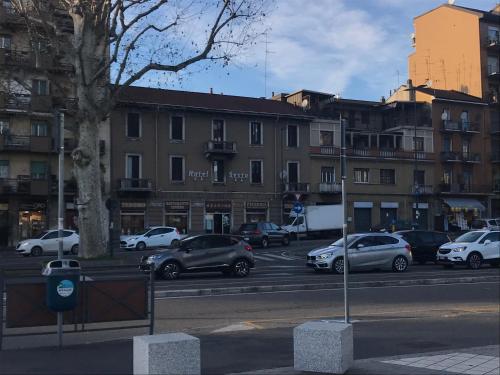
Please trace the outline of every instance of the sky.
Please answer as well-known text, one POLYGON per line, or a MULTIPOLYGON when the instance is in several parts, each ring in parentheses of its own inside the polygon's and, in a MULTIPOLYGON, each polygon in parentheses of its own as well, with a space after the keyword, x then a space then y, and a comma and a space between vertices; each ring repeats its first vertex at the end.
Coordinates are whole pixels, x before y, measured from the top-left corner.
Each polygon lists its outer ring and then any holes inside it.
MULTIPOLYGON (((276 5, 266 18, 267 37, 260 38, 254 47, 239 56, 226 68, 211 66, 209 71, 196 66, 181 74, 181 79, 169 80, 168 88, 192 91, 209 92, 212 87, 214 93, 256 97, 270 97, 272 93, 288 93, 304 89, 337 94, 344 98, 353 98, 367 100, 378 100, 407 80, 407 57, 412 51, 410 36, 413 31, 413 18, 446 2, 446 0, 276 0, 276 5)), ((455 0, 456 5, 486 10, 493 9, 497 0, 455 0)))

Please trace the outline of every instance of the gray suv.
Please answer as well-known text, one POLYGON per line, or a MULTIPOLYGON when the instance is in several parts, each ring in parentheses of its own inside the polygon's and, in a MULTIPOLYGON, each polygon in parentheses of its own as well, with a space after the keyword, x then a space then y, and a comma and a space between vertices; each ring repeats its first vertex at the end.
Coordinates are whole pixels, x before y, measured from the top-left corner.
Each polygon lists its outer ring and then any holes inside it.
POLYGON ((169 280, 176 279, 184 272, 206 272, 219 271, 226 275, 234 275, 240 277, 248 276, 251 268, 255 265, 254 258, 251 246, 242 240, 234 236, 224 235, 199 235, 186 238, 180 241, 180 245, 176 248, 166 250, 162 250, 152 255, 142 257, 139 268, 144 271, 149 270, 151 265, 154 265, 156 276, 169 280))
POLYGON ((290 233, 279 226, 271 222, 257 222, 255 223, 243 223, 240 227, 236 234, 243 237, 245 241, 253 245, 258 245, 266 249, 271 243, 277 243, 288 246, 290 242, 290 233))

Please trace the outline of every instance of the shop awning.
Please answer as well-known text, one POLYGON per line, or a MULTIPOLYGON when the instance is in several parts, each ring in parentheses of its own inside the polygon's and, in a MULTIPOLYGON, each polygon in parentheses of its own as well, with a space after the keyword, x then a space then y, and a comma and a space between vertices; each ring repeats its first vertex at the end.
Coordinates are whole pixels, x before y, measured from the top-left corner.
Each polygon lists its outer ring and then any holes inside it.
POLYGON ((448 198, 444 199, 445 203, 451 208, 462 209, 466 209, 471 210, 476 209, 481 211, 485 211, 486 209, 479 201, 475 199, 465 198, 448 198))

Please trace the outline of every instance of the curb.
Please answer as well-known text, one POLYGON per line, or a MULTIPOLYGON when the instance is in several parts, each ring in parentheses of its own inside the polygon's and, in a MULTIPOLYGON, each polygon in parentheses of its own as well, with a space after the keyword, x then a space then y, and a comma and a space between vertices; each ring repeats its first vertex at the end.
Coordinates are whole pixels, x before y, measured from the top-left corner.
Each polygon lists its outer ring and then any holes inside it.
MULTIPOLYGON (((341 281, 340 283, 320 284, 300 284, 278 285, 253 286, 218 288, 192 289, 176 290, 159 290, 155 291, 155 298, 184 297, 207 296, 215 296, 225 294, 260 293, 269 292, 303 291, 327 289, 339 289, 345 287, 341 281)), ((480 282, 500 282, 500 276, 469 276, 471 277, 449 278, 419 279, 380 281, 350 282, 349 288, 374 287, 397 286, 414 286, 425 285, 448 284, 454 284, 480 282)))

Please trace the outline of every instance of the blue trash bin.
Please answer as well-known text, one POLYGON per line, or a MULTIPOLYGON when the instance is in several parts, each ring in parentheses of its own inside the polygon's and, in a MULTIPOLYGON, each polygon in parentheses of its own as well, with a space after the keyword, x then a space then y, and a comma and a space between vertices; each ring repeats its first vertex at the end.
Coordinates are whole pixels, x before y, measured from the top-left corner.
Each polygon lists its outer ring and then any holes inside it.
POLYGON ((46 290, 46 304, 50 310, 58 312, 66 311, 75 309, 78 303, 79 286, 81 269, 79 261, 62 259, 50 261, 44 268, 42 274, 47 277, 46 290))

